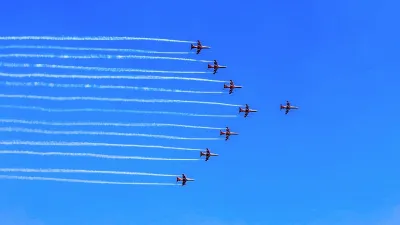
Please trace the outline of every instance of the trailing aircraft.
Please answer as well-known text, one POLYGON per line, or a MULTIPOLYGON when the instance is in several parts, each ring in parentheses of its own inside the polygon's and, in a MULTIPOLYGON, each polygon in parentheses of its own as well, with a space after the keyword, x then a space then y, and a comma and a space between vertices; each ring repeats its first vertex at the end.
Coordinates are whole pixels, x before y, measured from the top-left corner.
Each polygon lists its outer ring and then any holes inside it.
POLYGON ((208 64, 208 67, 209 69, 212 68, 214 69, 213 75, 214 74, 216 73, 218 69, 223 68, 227 68, 227 66, 222 66, 218 64, 217 60, 214 60, 214 65, 212 65, 208 64))
POLYGON ((224 88, 229 88, 230 90, 229 89, 229 94, 233 94, 232 93, 235 88, 242 88, 242 86, 235 86, 233 81, 231 80, 230 79, 230 84, 229 85, 225 84, 224 83, 224 88))
POLYGON ((220 130, 220 135, 224 135, 226 136, 225 141, 227 141, 231 135, 239 135, 238 133, 232 132, 230 131, 229 127, 226 127, 226 131, 224 132, 220 130))
POLYGON ((196 46, 192 44, 191 45, 191 50, 195 48, 197 49, 196 54, 199 54, 202 49, 208 49, 212 48, 208 46, 203 46, 200 41, 199 39, 197 42, 197 45, 196 46))
POLYGON ((205 162, 206 161, 208 161, 211 155, 212 156, 218 156, 218 154, 212 153, 210 152, 208 148, 206 148, 206 152, 200 151, 200 157, 205 156, 206 156, 205 162))

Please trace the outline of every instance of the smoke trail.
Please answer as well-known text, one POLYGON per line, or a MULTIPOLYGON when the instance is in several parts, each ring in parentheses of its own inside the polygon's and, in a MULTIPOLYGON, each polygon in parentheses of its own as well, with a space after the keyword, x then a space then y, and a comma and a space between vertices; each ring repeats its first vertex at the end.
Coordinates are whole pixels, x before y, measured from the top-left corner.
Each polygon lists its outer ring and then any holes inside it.
POLYGON ((0 49, 44 49, 63 50, 67 50, 88 51, 103 51, 116 52, 137 53, 159 54, 194 54, 194 52, 171 52, 153 51, 147 50, 129 49, 125 49, 105 48, 98 48, 78 47, 72 47, 54 46, 50 46, 30 45, 9 45, 7 46, 0 46, 0 49))
POLYGON ((162 161, 197 161, 201 159, 171 158, 160 158, 150 157, 130 156, 108 155, 103 154, 87 153, 79 153, 57 152, 39 152, 31 151, 9 150, 0 150, 0 154, 10 154, 29 155, 50 156, 62 156, 83 157, 90 157, 95 158, 112 159, 133 160, 141 160, 162 161))
POLYGON ((62 126, 106 126, 127 127, 147 127, 151 126, 160 127, 179 127, 186 128, 203 129, 220 130, 225 128, 210 127, 202 126, 185 125, 179 124, 152 123, 114 123, 92 122, 57 122, 35 121, 22 120, 8 119, 0 119, 0 123, 18 123, 22 124, 41 125, 62 126))
POLYGON ((187 113, 175 112, 153 111, 128 110, 104 109, 89 108, 73 109, 68 109, 50 108, 46 108, 30 106, 26 106, 4 105, 0 105, 0 108, 20 109, 25 110, 31 110, 47 112, 58 112, 62 113, 81 112, 93 112, 114 113, 128 113, 149 114, 155 114, 170 115, 181 116, 202 117, 211 117, 230 118, 239 117, 236 115, 219 115, 197 114, 187 113))
POLYGON ((83 70, 92 71, 113 72, 135 72, 156 73, 167 73, 188 74, 204 74, 209 73, 211 72, 193 71, 172 71, 150 70, 141 69, 125 68, 116 68, 96 67, 74 66, 59 65, 49 64, 31 64, 25 63, 21 64, 17 63, 8 63, 0 62, 0 66, 9 67, 21 67, 28 68, 32 67, 41 68, 47 68, 64 69, 68 69, 83 70))
POLYGON ((72 179, 56 178, 44 177, 18 176, 0 175, 0 179, 4 179, 31 180, 51 181, 64 182, 77 183, 98 184, 104 184, 125 185, 157 185, 162 186, 160 185, 169 186, 175 186, 180 184, 168 183, 149 183, 129 182, 116 182, 97 180, 88 180, 72 179))
POLYGON ((95 54, 87 55, 65 55, 43 54, 0 54, 0 58, 9 58, 13 57, 18 58, 51 58, 72 59, 143 59, 164 60, 176 60, 183 61, 200 62, 204 62, 209 63, 214 61, 206 60, 201 60, 185 58, 170 57, 154 56, 150 56, 128 55, 109 55, 99 54, 93 55, 95 54))
POLYGON ((58 84, 54 83, 36 82, 7 82, 9 81, 1 82, 0 80, 0 85, 13 86, 35 86, 63 88, 86 88, 109 89, 124 89, 133 90, 146 91, 169 92, 181 93, 204 94, 222 94, 225 92, 199 91, 184 90, 174 89, 155 88, 147 87, 124 86, 103 85, 87 84, 58 84))
POLYGON ((123 102, 129 102, 152 103, 186 103, 199 104, 218 105, 236 107, 242 106, 240 105, 223 103, 215 102, 193 101, 187 100, 180 100, 158 99, 137 99, 115 98, 111 98, 89 97, 57 97, 47 96, 25 95, 12 95, 0 94, 0 98, 13 98, 36 99, 44 100, 59 101, 73 101, 77 100, 100 101, 123 102))
POLYGON ((168 42, 185 43, 195 43, 194 41, 190 41, 178 40, 170 39, 138 37, 120 36, 80 36, 82 37, 76 36, 0 36, 0 40, 41 40, 62 41, 132 41, 136 40, 149 41, 168 42))
POLYGON ((130 175, 149 176, 170 177, 175 177, 180 175, 160 174, 153 173, 137 172, 114 171, 91 170, 86 170, 78 169, 80 170, 72 169, 45 169, 39 168, 41 169, 20 168, 0 168, 0 172, 13 172, 34 173, 82 173, 103 174, 124 175, 130 175))
POLYGON ((4 77, 23 78, 30 78, 35 77, 46 78, 69 79, 116 79, 139 80, 178 80, 197 81, 210 82, 221 83, 225 83, 225 81, 219 80, 215 80, 199 78, 180 77, 176 77, 154 76, 143 75, 133 76, 126 75, 118 76, 109 76, 105 75, 100 76, 82 75, 68 75, 46 74, 39 73, 29 74, 16 74, 4 73, 0 73, 0 76, 4 77))
POLYGON ((85 142, 68 142, 38 141, 39 142, 31 141, 25 141, 15 140, 13 141, 0 141, 0 145, 18 145, 39 146, 77 146, 81 147, 86 146, 100 147, 98 146, 105 147, 129 147, 144 148, 165 149, 177 150, 192 151, 200 151, 204 149, 192 148, 182 148, 178 147, 160 146, 145 145, 127 144, 119 144, 107 143, 85 142))
POLYGON ((58 135, 58 134, 65 135, 92 135, 101 136, 99 135, 106 136, 124 136, 131 137, 133 136, 140 137, 159 138, 164 139, 185 140, 219 140, 219 138, 190 138, 174 136, 162 135, 143 134, 137 133, 128 133, 110 132, 106 132, 98 131, 100 132, 90 131, 54 131, 50 130, 32 129, 23 128, 15 127, 0 127, 0 132, 14 132, 35 133, 45 134, 58 135))

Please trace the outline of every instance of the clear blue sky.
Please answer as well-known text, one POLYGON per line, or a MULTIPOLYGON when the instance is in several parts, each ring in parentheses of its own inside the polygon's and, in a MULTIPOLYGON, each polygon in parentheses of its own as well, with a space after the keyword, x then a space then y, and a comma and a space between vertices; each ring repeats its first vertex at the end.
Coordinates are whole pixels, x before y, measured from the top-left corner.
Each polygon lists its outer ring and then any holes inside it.
MULTIPOLYGON (((84 88, 14 87, 2 84, 0 93, 7 95, 79 96, 113 98, 197 100, 249 105, 260 111, 245 118, 221 118, 147 114, 87 112, 61 113, 2 108, 0 119, 38 120, 64 122, 172 123, 222 128, 227 125, 240 134, 226 143, 223 139, 203 141, 159 139, 155 138, 82 135, 52 135, 2 131, 0 140, 100 142, 127 144, 160 145, 203 149, 207 147, 221 155, 207 161, 171 161, 115 160, 78 157, 12 155, 0 155, 0 168, 43 168, 105 170, 176 174, 184 173, 197 180, 183 187, 177 186, 108 185, 43 181, 0 180, 0 224, 5 225, 67 225, 71 224, 100 225, 167 225, 171 224, 214 225, 388 225, 400 224, 400 199, 398 125, 399 70, 398 56, 399 50, 398 1, 303 1, 299 2, 265 1, 244 2, 243 1, 195 1, 180 1, 114 1, 108 4, 97 1, 39 1, 14 1, 3 4, 0 15, 0 36, 48 35, 55 36, 125 36, 166 38, 193 41, 199 40, 213 48, 198 55, 151 55, 216 60, 229 67, 216 74, 155 74, 162 76, 180 76, 234 81, 245 87, 231 94, 189 94, 145 91, 84 88), (287 100, 301 108, 286 115, 278 107, 287 100)), ((85 101, 58 101, 0 98, 0 105, 34 106, 49 108, 95 108, 238 115, 238 107, 184 103, 152 103, 85 101)), ((1 58, 1 63, 40 63, 61 65, 187 71, 207 71, 207 63, 169 60, 119 59, 79 59, 1 58)), ((64 84, 122 85, 205 91, 221 91, 224 83, 170 80, 110 80, 1 77, 1 81, 18 82, 48 82, 64 84)), ((199 158, 199 152, 161 149, 109 147, 24 146, 1 145, 1 150, 19 150, 99 153, 103 154, 179 158, 199 158)), ((190 44, 147 41, 26 41, 0 41, 0 45, 48 45, 72 47, 124 48, 161 51, 189 51, 190 44)), ((146 133, 201 138, 219 138, 218 130, 165 127, 73 127, 14 124, 0 125, 34 129, 146 133)), ((175 183, 175 177, 129 176, 125 175, 17 173, 1 173, 1 175, 36 176, 107 181, 175 183)), ((144 73, 117 73, 64 69, 0 67, 2 73, 34 73, 96 75, 151 75, 144 73)), ((33 49, 2 49, 0 53, 85 55, 92 54, 117 54, 112 52, 33 49)))

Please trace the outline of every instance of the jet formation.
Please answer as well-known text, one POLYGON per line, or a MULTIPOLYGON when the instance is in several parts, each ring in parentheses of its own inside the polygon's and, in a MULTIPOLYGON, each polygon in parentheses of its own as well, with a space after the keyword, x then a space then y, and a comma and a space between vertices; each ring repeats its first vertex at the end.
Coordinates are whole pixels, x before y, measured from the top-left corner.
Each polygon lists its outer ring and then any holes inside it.
MULTIPOLYGON (((255 113, 259 111, 255 109, 251 109, 249 105, 245 104, 243 108, 239 106, 239 114, 244 112, 244 118, 248 117, 250 113, 255 113)), ((287 100, 285 105, 280 104, 280 110, 285 109, 285 115, 289 113, 292 110, 296 110, 300 108, 298 106, 294 106, 287 100)), ((229 84, 224 84, 223 89, 229 89, 229 94, 232 94, 235 89, 240 89, 244 87, 234 84, 233 80, 229 80, 229 84)), ((227 125, 225 131, 220 130, 220 136, 225 136, 225 141, 228 141, 232 135, 240 135, 236 132, 232 132, 227 125)), ((200 40, 198 40, 196 45, 191 44, 191 50, 196 48, 196 54, 200 54, 202 49, 211 49, 211 46, 205 46, 201 44, 200 40)), ((211 152, 207 147, 205 151, 200 151, 200 157, 205 156, 205 161, 208 161, 212 157, 220 155, 211 152)), ((213 65, 208 64, 208 69, 213 69, 213 74, 216 74, 218 70, 223 68, 227 68, 227 66, 219 65, 217 60, 214 60, 213 65)), ((182 186, 185 185, 187 181, 195 181, 191 178, 187 178, 185 174, 182 174, 182 177, 177 177, 176 180, 178 182, 182 182, 182 186)))

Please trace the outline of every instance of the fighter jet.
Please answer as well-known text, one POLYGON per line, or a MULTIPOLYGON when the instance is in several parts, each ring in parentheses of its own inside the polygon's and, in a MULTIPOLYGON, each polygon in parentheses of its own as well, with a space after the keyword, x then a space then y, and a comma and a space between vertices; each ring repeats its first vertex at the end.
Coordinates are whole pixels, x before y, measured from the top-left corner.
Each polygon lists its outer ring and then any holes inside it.
POLYGON ((182 181, 182 186, 186 185, 186 182, 189 181, 194 181, 194 179, 188 178, 184 175, 186 174, 182 174, 182 178, 178 177, 177 176, 176 182, 182 181))
POLYGON ((245 109, 241 109, 243 108, 239 107, 239 113, 244 112, 244 114, 245 112, 244 117, 247 117, 250 112, 257 112, 257 110, 251 109, 249 108, 248 104, 246 104, 245 109))
POLYGON ((191 45, 191 51, 194 47, 195 48, 197 49, 196 54, 199 54, 202 49, 208 49, 212 48, 208 46, 203 46, 200 41, 199 39, 197 42, 197 46, 196 46, 192 44, 191 45))
POLYGON ((224 132, 220 130, 220 135, 224 135, 226 136, 225 141, 227 141, 229 139, 230 135, 238 135, 238 133, 232 132, 230 131, 229 127, 226 127, 226 132, 224 132))
POLYGON ((235 86, 233 81, 231 80, 230 79, 230 84, 229 85, 225 84, 224 85, 224 89, 227 88, 231 89, 229 90, 229 94, 233 94, 232 93, 235 88, 242 88, 242 86, 235 86))
POLYGON ((286 101, 286 106, 285 106, 281 104, 280 105, 280 110, 285 109, 286 109, 285 112, 285 114, 288 114, 290 110, 294 109, 298 109, 300 108, 296 106, 292 106, 289 101, 286 101))
POLYGON ((210 152, 208 148, 206 148, 206 152, 204 152, 200 151, 200 157, 205 156, 206 156, 205 162, 206 161, 208 161, 211 155, 212 156, 218 156, 218 154, 212 153, 210 152))
POLYGON ((219 68, 227 68, 227 66, 223 66, 219 65, 218 64, 217 60, 214 60, 214 65, 212 65, 208 64, 208 67, 209 69, 212 68, 214 69, 213 74, 215 74, 219 68))

